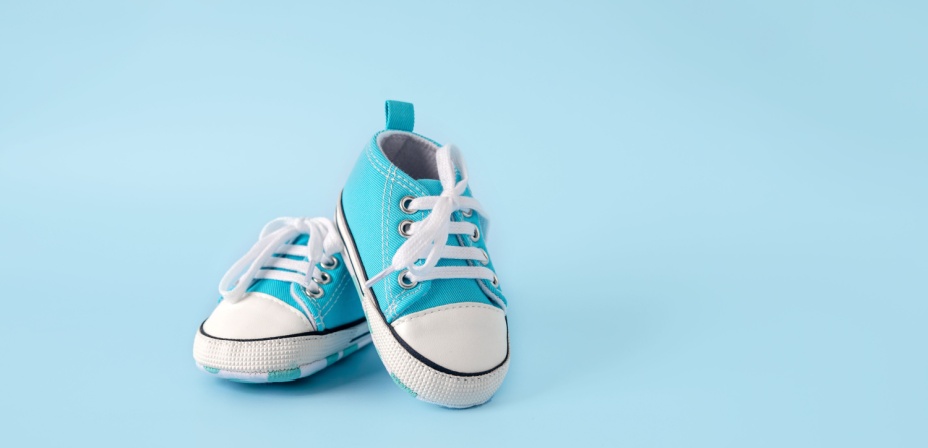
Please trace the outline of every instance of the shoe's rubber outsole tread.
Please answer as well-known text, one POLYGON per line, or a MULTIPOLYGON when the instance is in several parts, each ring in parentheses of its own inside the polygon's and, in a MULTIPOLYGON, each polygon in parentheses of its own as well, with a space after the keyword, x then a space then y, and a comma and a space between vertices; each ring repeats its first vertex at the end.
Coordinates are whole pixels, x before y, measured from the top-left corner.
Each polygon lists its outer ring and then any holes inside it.
POLYGON ((407 351, 390 330, 377 304, 371 289, 362 287, 366 280, 354 242, 346 223, 339 200, 336 216, 336 224, 347 249, 345 252, 348 269, 355 281, 370 328, 373 341, 383 363, 394 381, 399 387, 420 400, 450 408, 465 408, 479 405, 489 401, 500 386, 507 373, 509 365, 509 357, 498 367, 482 375, 470 376, 459 376, 440 371, 427 365, 407 351))
POLYGON ((248 341, 220 339, 211 337, 198 330, 195 337, 193 354, 197 365, 203 371, 221 378, 244 382, 254 382, 258 383, 291 381, 311 375, 358 350, 371 342, 371 338, 366 321, 345 329, 326 334, 288 337, 264 340, 248 341))

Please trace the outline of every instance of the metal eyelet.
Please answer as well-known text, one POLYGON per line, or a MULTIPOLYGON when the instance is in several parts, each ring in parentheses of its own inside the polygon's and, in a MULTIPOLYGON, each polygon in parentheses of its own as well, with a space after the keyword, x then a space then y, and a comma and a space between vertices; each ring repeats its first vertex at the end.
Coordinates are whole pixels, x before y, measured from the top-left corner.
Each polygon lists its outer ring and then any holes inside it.
POLYGON ((416 197, 407 195, 400 199, 399 206, 402 211, 407 214, 412 214, 418 211, 409 207, 410 204, 416 197))
POLYGON ((320 278, 313 277, 313 281, 319 284, 323 285, 327 284, 331 282, 332 278, 330 275, 325 272, 320 272, 321 276, 320 278))
POLYGON ((471 241, 476 242, 480 239, 480 233, 479 228, 475 227, 474 232, 470 237, 471 239, 471 241))
POLYGON ((303 292, 308 296, 314 299, 316 299, 320 298, 324 296, 325 292, 322 288, 318 288, 315 292, 306 287, 302 287, 303 292))
POLYGON ((499 286, 499 282, 497 277, 494 275, 493 279, 491 283, 494 287, 498 287, 499 286))
POLYGON ((463 209, 465 210, 461 210, 462 215, 467 218, 470 218, 473 214, 473 210, 471 209, 463 209))
POLYGON ((400 235, 407 238, 411 236, 410 230, 413 223, 411 220, 404 220, 399 223, 398 230, 400 235))
POLYGON ((321 263, 319 263, 319 267, 326 270, 326 271, 330 271, 338 267, 338 258, 332 257, 332 264, 328 264, 324 261, 321 263))
POLYGON ((418 282, 411 280, 407 279, 408 270, 403 270, 398 277, 398 283, 400 287, 407 290, 412 288, 416 286, 418 282))
POLYGON ((490 262, 488 253, 484 250, 482 250, 483 255, 484 259, 480 262, 484 265, 488 265, 489 263, 490 262))

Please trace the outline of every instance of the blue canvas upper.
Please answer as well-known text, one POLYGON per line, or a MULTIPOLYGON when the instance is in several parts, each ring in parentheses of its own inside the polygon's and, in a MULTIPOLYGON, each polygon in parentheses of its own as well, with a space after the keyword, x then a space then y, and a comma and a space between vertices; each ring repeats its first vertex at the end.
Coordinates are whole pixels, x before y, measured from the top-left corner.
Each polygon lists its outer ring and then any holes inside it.
MULTIPOLYGON (((393 255, 406 240, 397 230, 403 220, 421 221, 430 213, 429 209, 408 214, 400 208, 400 200, 406 196, 438 196, 443 191, 438 179, 414 179, 390 161, 379 144, 382 137, 394 133, 402 133, 424 139, 437 148, 439 144, 413 132, 414 118, 412 104, 388 100, 386 107, 387 129, 376 133, 363 150, 344 188, 342 195, 342 209, 362 262, 366 277, 370 278, 390 265, 393 255)), ((468 279, 440 279, 420 282, 410 289, 403 289, 398 282, 399 272, 395 272, 372 286, 375 296, 388 323, 405 315, 439 306, 464 302, 473 302, 498 306, 487 294, 492 294, 505 304, 505 299, 499 287, 486 280, 468 279)), ((477 247, 486 250, 484 235, 475 242, 470 238, 450 235, 448 245, 477 247)), ((468 217, 458 211, 453 214, 454 221, 467 221, 477 225, 482 236, 486 233, 477 212, 468 217)), ((437 266, 466 265, 469 261, 442 259, 437 266)), ((472 196, 469 187, 463 195, 472 196)), ((493 270, 492 257, 487 267, 493 270)), ((433 159, 424 163, 435 163, 433 159)))
MULTIPOLYGON (((300 285, 285 281, 272 279, 258 279, 254 281, 247 291, 265 293, 278 299, 294 308, 313 322, 317 331, 322 331, 356 321, 364 317, 357 292, 353 285, 341 254, 337 254, 333 256, 338 260, 337 266, 331 270, 325 270, 333 279, 327 284, 319 285, 324 292, 320 298, 311 298, 300 285), (302 303, 309 312, 309 315, 298 302, 302 303)), ((291 244, 300 245, 306 245, 310 235, 302 234, 291 244)), ((306 261, 306 257, 297 257, 289 255, 274 255, 280 257, 285 257, 306 261)))

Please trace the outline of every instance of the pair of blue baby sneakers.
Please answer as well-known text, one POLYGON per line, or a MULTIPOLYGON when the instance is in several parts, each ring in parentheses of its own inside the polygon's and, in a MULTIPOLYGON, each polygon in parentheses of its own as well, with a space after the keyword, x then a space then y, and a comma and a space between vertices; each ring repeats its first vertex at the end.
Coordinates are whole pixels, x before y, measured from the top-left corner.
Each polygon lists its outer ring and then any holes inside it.
POLYGON ((453 145, 442 145, 413 132, 414 114, 412 103, 386 101, 386 128, 373 136, 352 171, 337 204, 334 222, 326 218, 278 218, 267 224, 248 253, 231 267, 219 283, 220 303, 196 332, 193 354, 199 369, 221 378, 247 382, 281 382, 307 377, 372 342, 392 379, 403 390, 421 400, 447 407, 466 408, 487 402, 501 385, 509 367, 509 343, 506 304, 486 245, 487 215, 468 187, 467 169, 459 152, 453 145))

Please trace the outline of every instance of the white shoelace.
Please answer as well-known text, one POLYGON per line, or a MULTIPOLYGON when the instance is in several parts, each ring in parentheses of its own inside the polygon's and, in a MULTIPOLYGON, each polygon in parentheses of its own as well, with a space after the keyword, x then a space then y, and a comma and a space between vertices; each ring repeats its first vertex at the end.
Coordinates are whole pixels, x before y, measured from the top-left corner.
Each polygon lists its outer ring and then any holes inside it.
POLYGON ((332 221, 325 218, 294 218, 284 217, 271 220, 261 231, 258 242, 226 272, 219 284, 219 292, 225 300, 235 301, 240 300, 255 279, 275 279, 299 284, 309 291, 320 292, 319 279, 328 276, 317 268, 317 264, 331 265, 335 263, 333 256, 343 250, 343 243, 332 221), (309 234, 310 238, 307 245, 295 245, 289 243, 302 234, 309 234), (306 261, 291 259, 282 255, 305 257, 306 261))
POLYGON ((407 286, 426 280, 460 278, 489 280, 495 284, 497 280, 492 270, 484 266, 489 262, 486 252, 479 248, 447 245, 449 235, 463 235, 467 237, 480 237, 477 226, 469 222, 452 221, 452 214, 459 210, 470 210, 478 212, 486 230, 486 215, 478 201, 471 197, 462 196, 467 186, 468 177, 466 167, 457 149, 452 146, 443 146, 436 151, 436 161, 439 177, 443 190, 440 195, 415 198, 408 203, 407 208, 415 210, 431 210, 430 214, 421 221, 413 223, 406 228, 410 238, 397 250, 392 259, 391 265, 373 277, 365 285, 370 288, 391 273, 402 270, 407 271, 399 277, 401 282, 405 276, 407 286), (441 258, 474 261, 473 265, 461 266, 436 266, 441 258), (456 183, 456 165, 461 173, 461 181, 456 183), (421 259, 426 260, 420 266, 415 263, 421 259))

